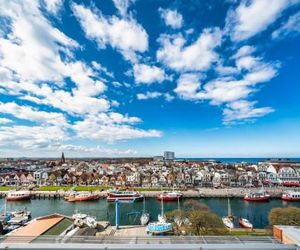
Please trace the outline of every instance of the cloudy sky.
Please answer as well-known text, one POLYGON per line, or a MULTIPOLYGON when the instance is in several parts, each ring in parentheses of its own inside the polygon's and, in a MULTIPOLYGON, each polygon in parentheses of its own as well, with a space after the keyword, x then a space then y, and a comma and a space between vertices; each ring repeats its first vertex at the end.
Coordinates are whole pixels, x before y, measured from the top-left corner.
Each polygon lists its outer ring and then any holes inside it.
POLYGON ((214 0, 208 1, 186 0, 182 1, 158 0, 84 0, 0 0, 0 157, 11 156, 59 156, 63 150, 67 156, 144 156, 159 155, 165 150, 174 150, 177 156, 190 157, 240 157, 263 156, 293 157, 300 156, 300 0, 294 0, 214 0))

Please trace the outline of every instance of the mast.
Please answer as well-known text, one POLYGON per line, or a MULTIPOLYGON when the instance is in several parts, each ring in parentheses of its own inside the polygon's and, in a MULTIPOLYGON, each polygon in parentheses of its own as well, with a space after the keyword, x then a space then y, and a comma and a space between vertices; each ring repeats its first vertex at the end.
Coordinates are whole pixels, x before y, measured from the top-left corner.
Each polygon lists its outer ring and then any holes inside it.
POLYGON ((143 203, 143 213, 145 213, 145 198, 144 196, 143 203))
POLYGON ((229 216, 233 215, 231 214, 231 210, 230 201, 228 197, 228 216, 229 216))
POLYGON ((163 219, 164 213, 164 209, 163 202, 163 198, 162 196, 161 203, 161 215, 163 219))

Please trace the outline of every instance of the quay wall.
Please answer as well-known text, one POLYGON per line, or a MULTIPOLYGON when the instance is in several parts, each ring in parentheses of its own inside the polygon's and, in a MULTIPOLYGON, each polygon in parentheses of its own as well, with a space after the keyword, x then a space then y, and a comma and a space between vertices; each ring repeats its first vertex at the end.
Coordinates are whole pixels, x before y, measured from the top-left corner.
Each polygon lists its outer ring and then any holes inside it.
MULTIPOLYGON (((192 190, 182 191, 184 198, 228 198, 226 197, 233 198, 241 198, 245 196, 249 192, 255 192, 260 190, 260 188, 225 188, 221 189, 207 188, 200 188, 196 190, 192 190)), ((65 191, 31 191, 32 199, 62 199, 69 192, 65 191)), ((280 198, 283 192, 291 189, 292 188, 282 188, 284 187, 277 188, 271 187, 273 188, 264 188, 270 194, 271 198, 280 198)), ((157 191, 143 191, 139 193, 143 193, 145 197, 155 197, 161 192, 157 191)), ((0 191, 0 198, 4 198, 7 195, 8 191, 0 191)), ((101 191, 103 192, 96 191, 102 198, 106 198, 106 191, 101 191)), ((293 188, 291 190, 296 190, 300 191, 300 188, 293 188)))

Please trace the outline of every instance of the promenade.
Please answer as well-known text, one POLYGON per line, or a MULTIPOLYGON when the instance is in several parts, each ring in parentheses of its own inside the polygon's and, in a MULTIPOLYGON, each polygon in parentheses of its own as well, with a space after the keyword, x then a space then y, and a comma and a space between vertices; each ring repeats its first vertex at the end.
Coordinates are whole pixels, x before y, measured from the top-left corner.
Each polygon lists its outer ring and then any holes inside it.
MULTIPOLYGON (((246 193, 253 192, 257 192, 261 190, 260 188, 224 188, 220 189, 208 188, 199 188, 197 189, 193 189, 185 191, 182 191, 184 198, 240 198, 244 197, 246 193)), ((69 191, 57 190, 59 191, 31 191, 32 198, 63 198, 69 191)), ((283 192, 290 190, 296 190, 300 191, 300 188, 273 187, 267 187, 263 189, 269 193, 271 198, 280 198, 283 192)), ((140 193, 147 197, 151 198, 152 197, 156 197, 161 191, 141 191, 140 193)), ((95 193, 99 193, 100 197, 105 198, 108 192, 104 191, 100 192, 95 190, 95 193)), ((9 191, 0 191, 0 197, 5 197, 9 191)))

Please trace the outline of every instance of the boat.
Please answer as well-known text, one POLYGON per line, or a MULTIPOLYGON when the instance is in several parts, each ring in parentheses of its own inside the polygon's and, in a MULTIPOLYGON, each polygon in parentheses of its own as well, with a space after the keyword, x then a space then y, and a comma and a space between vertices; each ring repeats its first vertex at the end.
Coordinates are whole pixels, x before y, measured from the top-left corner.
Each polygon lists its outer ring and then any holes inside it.
POLYGON ((182 193, 174 191, 170 192, 164 192, 158 195, 157 194, 157 198, 158 200, 169 201, 179 201, 177 200, 182 199, 183 195, 182 193))
POLYGON ((129 191, 113 190, 109 190, 107 193, 107 201, 110 202, 115 202, 116 200, 123 201, 139 201, 143 200, 144 196, 138 192, 136 191, 129 191))
POLYGON ((31 195, 30 191, 12 191, 8 193, 6 199, 8 201, 20 201, 29 200, 31 199, 31 195))
POLYGON ((282 181, 282 186, 289 187, 300 187, 300 183, 297 181, 284 181, 283 183, 282 181))
POLYGON ((300 201, 300 192, 298 191, 288 191, 284 193, 283 193, 281 197, 282 200, 287 201, 300 201))
POLYGON ((31 220, 31 212, 24 208, 24 209, 13 211, 9 214, 11 214, 11 218, 10 219, 7 223, 10 225, 23 225, 29 221, 31 220))
POLYGON ((150 214, 148 213, 146 213, 145 206, 145 198, 144 196, 143 203, 143 211, 140 219, 141 225, 147 225, 149 222, 150 218, 150 214))
POLYGON ((232 229, 234 228, 233 220, 234 218, 232 215, 231 211, 231 207, 229 198, 227 199, 228 205, 228 215, 223 217, 222 218, 223 223, 227 228, 232 229))
POLYGON ((245 195, 243 199, 246 201, 252 201, 261 202, 265 202, 269 201, 270 197, 270 195, 265 191, 262 190, 258 192, 251 192, 245 195))
POLYGON ((226 216, 222 217, 222 220, 224 224, 227 228, 232 229, 234 228, 234 224, 233 223, 232 218, 228 217, 229 216, 226 216))
POLYGON ((74 193, 70 194, 64 198, 66 201, 70 202, 74 202, 91 201, 98 200, 100 197, 100 195, 95 193, 89 192, 81 192, 79 193, 74 193))
POLYGON ((167 233, 173 231, 173 224, 166 221, 166 216, 165 218, 164 212, 163 199, 161 199, 161 214, 158 215, 158 220, 157 222, 149 223, 146 230, 147 230, 148 233, 155 234, 160 234, 167 233))
POLYGON ((97 222, 95 217, 90 216, 86 214, 80 213, 76 213, 72 215, 72 219, 74 220, 74 225, 80 227, 80 228, 86 226, 90 228, 96 228, 97 226, 97 222))
POLYGON ((241 217, 239 220, 239 224, 242 228, 253 229, 253 225, 250 223, 248 219, 244 218, 241 217))

